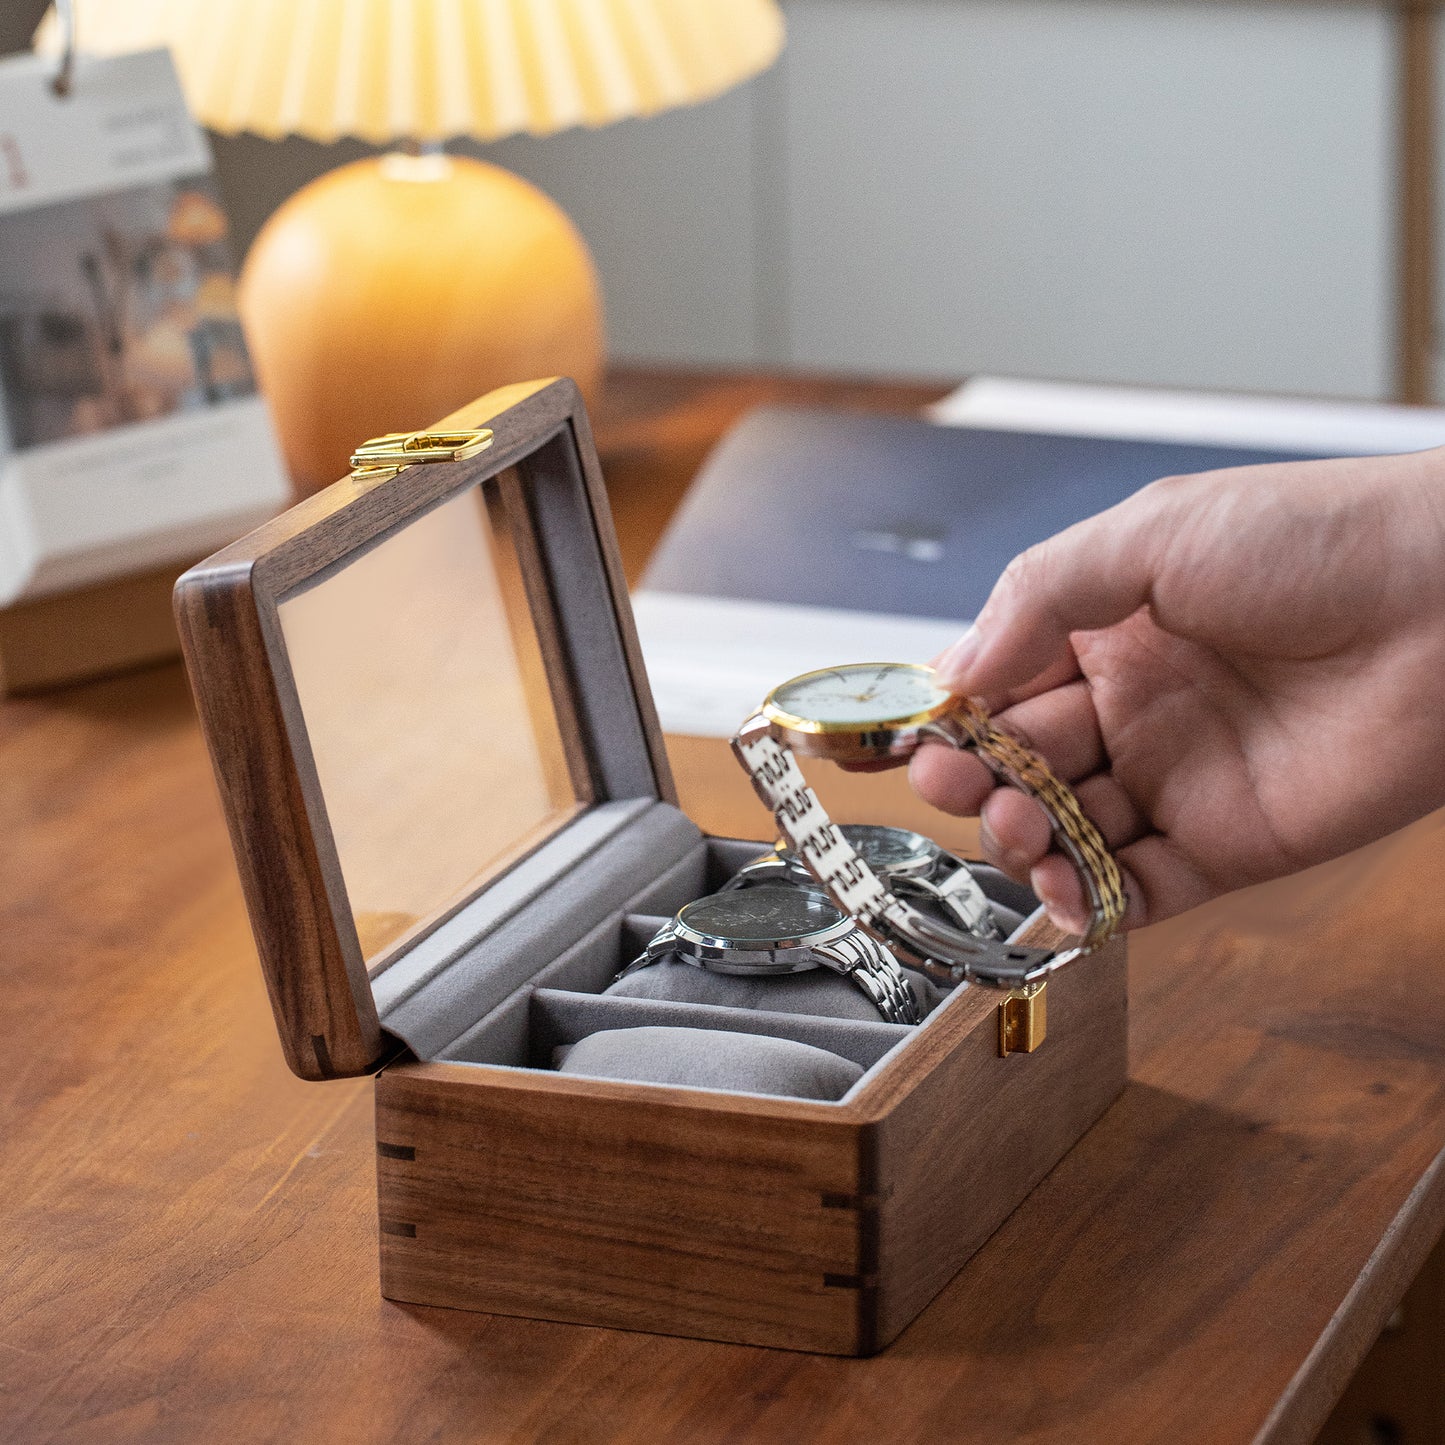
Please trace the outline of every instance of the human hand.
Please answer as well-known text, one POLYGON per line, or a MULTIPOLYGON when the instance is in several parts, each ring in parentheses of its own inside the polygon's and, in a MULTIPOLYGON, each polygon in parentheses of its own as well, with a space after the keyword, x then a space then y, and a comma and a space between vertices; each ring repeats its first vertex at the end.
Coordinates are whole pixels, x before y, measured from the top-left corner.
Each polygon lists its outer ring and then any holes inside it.
MULTIPOLYGON (((1118 858, 1130 901, 1123 926, 1133 928, 1176 914, 1219 894, 1297 870, 1364 845, 1445 804, 1445 453, 1444 449, 1404 456, 1284 463, 1168 478, 1020 555, 1002 575, 973 628, 937 661, 941 681, 955 692, 981 697, 1002 724, 1033 746, 1072 788, 1118 858)), ((1032 886, 1058 924, 1082 932, 1088 915, 1081 882, 1056 850, 1041 806, 1017 790, 999 787, 978 758, 930 743, 911 760, 910 781, 923 799, 950 813, 980 816, 983 848, 992 862, 1032 886)))

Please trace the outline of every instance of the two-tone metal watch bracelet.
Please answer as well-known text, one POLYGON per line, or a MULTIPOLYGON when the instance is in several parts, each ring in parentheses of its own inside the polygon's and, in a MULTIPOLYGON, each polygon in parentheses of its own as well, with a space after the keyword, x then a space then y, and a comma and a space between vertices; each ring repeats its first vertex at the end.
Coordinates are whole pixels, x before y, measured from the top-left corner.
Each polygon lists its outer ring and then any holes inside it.
POLYGON ((960 697, 954 710, 927 729, 960 749, 973 751, 998 779, 1039 801, 1048 817, 1055 838, 1078 872, 1088 895, 1091 919, 1081 945, 1086 949, 1096 947, 1118 930, 1127 904, 1119 867, 1098 829, 1084 814, 1073 791, 1057 777, 1042 759, 1015 737, 996 725, 975 701, 960 697))
POLYGON ((1030 750, 991 723, 979 707, 960 697, 946 715, 929 721, 918 733, 976 753, 997 778, 1036 798, 1045 809, 1061 847, 1078 869, 1091 905, 1091 924, 1085 936, 1058 950, 983 939, 947 924, 892 893, 845 840, 802 775, 790 746, 774 737, 769 719, 761 713, 748 720, 732 742, 734 751, 788 843, 835 903, 903 960, 948 987, 974 979, 1010 989, 1027 984, 1098 945, 1114 933, 1123 916, 1125 898, 1118 868, 1096 828, 1083 814, 1072 794, 1030 750))

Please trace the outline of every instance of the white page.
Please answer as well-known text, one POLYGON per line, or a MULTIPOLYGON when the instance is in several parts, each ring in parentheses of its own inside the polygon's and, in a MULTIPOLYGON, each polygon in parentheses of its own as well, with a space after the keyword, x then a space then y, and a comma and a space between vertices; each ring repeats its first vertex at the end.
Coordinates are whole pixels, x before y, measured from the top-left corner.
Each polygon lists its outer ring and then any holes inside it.
POLYGON ((735 599, 639 591, 632 600, 648 674, 664 731, 700 736, 729 737, 774 685, 800 673, 849 661, 928 661, 958 638, 967 623, 735 599))
POLYGON ((930 419, 941 424, 1003 430, 1245 447, 1339 455, 1386 454, 1421 450, 1445 444, 1445 409, 1379 404, 1040 381, 979 376, 925 410, 930 419))

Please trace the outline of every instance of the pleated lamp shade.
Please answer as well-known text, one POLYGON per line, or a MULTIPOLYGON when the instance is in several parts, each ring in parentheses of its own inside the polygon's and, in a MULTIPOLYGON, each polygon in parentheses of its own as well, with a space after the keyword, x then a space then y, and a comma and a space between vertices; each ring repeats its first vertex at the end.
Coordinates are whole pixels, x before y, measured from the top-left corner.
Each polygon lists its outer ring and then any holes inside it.
MULTIPOLYGON (((351 162, 314 180, 283 203, 256 236, 240 275, 239 302, 250 348, 298 490, 314 491, 346 471, 348 454, 369 436, 424 427, 496 386, 540 376, 570 374, 590 401, 598 394, 606 353, 597 269, 579 232, 556 203, 519 176, 467 155, 389 155, 351 162)), ((110 55, 165 45, 171 50, 192 112, 215 131, 330 141, 351 136, 379 146, 540 134, 650 114, 714 96, 770 65, 783 45, 783 20, 775 0, 74 0, 80 51, 110 55)), ((60 40, 53 20, 39 42, 51 48, 60 40)))
POLYGON ((221 132, 251 131, 269 139, 294 134, 325 141, 351 135, 379 145, 399 140, 438 141, 462 135, 484 141, 519 132, 543 135, 578 125, 594 126, 707 99, 769 66, 782 47, 783 19, 774 0, 77 0, 81 49, 106 55, 163 45, 171 47, 190 104, 202 123, 221 132))

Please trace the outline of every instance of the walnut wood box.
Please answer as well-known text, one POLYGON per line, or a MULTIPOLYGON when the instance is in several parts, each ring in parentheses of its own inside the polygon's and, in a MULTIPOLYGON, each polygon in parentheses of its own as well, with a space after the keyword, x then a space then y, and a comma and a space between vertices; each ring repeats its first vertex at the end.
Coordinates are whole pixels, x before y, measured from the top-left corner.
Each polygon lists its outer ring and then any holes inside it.
POLYGON ((1122 942, 1060 972, 1047 983, 1047 1038, 1035 1052, 1000 1054, 1000 995, 978 988, 956 992, 917 1027, 600 996, 615 971, 680 904, 711 889, 759 847, 706 838, 679 812, 638 646, 591 434, 574 386, 557 380, 495 392, 439 426, 492 428, 491 446, 469 459, 424 463, 338 482, 187 573, 177 585, 175 609, 283 1047, 292 1070, 310 1080, 375 1072, 381 1292, 392 1300, 839 1354, 873 1353, 905 1327, 1110 1104, 1126 1079, 1126 982, 1122 942), (597 1030, 660 1023, 821 1043, 864 1066, 862 1078, 837 1102, 577 1077, 551 1069, 552 1049, 597 1030))

